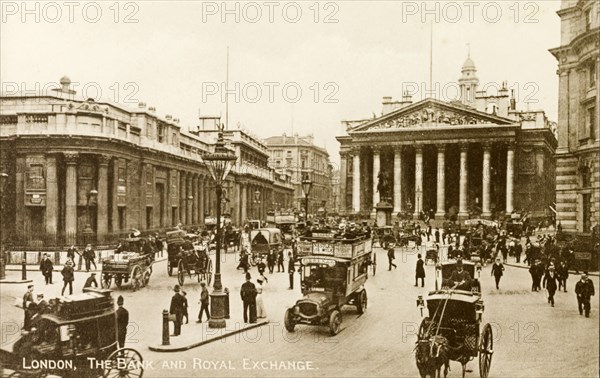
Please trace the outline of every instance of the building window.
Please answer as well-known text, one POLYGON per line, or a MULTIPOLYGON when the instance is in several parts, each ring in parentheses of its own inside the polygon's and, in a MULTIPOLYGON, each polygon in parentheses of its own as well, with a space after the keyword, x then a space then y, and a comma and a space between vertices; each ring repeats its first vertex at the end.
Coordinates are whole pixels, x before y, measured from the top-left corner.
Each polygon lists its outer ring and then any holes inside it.
POLYGON ((589 138, 593 140, 595 140, 597 126, 596 123, 597 121, 596 116, 596 112, 595 107, 592 107, 588 109, 588 113, 587 120, 589 132, 589 138))
POLYGON ((587 193, 589 194, 583 194, 582 197, 583 212, 582 216, 582 220, 583 232, 587 232, 586 233, 591 231, 592 211, 591 204, 592 206, 591 199, 591 194, 587 193))
POLYGON ((27 182, 27 189, 45 189, 44 172, 44 166, 41 164, 31 164, 28 169, 27 182))
POLYGON ((157 138, 158 142, 163 142, 165 137, 165 128, 163 124, 158 124, 157 127, 157 138))
POLYGON ((275 157, 276 157, 280 158, 282 155, 282 151, 280 150, 275 150, 275 157))
POLYGON ((596 85, 597 79, 597 75, 596 64, 597 63, 593 62, 589 65, 588 74, 589 72, 589 86, 590 88, 594 88, 596 85))

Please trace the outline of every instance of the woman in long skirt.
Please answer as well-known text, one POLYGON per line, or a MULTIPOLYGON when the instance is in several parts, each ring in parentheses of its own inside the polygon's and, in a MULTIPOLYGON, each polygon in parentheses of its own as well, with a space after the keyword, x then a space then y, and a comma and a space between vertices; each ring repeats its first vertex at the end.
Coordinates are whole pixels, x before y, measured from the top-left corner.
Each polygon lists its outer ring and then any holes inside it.
POLYGON ((257 293, 256 300, 256 304, 257 318, 266 318, 266 313, 265 309, 262 294, 263 296, 263 280, 259 278, 258 280, 257 278, 257 284, 256 289, 257 293))

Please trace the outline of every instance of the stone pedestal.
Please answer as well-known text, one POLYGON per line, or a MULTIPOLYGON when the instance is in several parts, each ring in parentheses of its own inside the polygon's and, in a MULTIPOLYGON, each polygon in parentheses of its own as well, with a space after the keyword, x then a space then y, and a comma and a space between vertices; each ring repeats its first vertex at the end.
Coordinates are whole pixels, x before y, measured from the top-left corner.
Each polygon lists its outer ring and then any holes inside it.
POLYGON ((376 220, 376 224, 379 228, 387 225, 391 225, 391 219, 392 215, 393 207, 392 205, 386 202, 380 202, 375 206, 376 214, 375 218, 376 220))

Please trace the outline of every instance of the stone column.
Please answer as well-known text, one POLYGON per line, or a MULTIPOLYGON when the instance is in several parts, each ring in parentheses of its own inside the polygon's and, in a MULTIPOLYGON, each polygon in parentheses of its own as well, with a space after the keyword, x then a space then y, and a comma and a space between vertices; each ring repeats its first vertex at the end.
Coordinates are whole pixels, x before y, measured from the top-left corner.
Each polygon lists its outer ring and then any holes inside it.
POLYGON ((394 166, 393 189, 394 190, 393 197, 393 213, 396 214, 400 212, 401 210, 401 162, 402 146, 396 146, 394 149, 394 166))
POLYGON ((193 197, 192 186, 192 174, 190 173, 186 173, 186 224, 189 225, 193 224, 192 214, 192 210, 193 198, 191 200, 190 197, 193 197))
POLYGON ((490 204, 490 196, 491 174, 491 144, 487 143, 484 143, 483 148, 483 157, 482 180, 482 217, 491 217, 490 204))
POLYGON ((460 162, 459 185, 459 214, 458 214, 460 218, 468 218, 467 184, 468 186, 468 165, 467 160, 468 144, 464 143, 465 144, 460 144, 460 162))
POLYGON ((199 222, 199 207, 198 205, 199 201, 198 180, 198 175, 194 175, 192 181, 193 202, 192 215, 192 219, 194 224, 198 224, 199 222))
POLYGON ((247 184, 242 182, 241 184, 240 182, 241 190, 241 217, 240 224, 243 225, 248 220, 247 209, 247 204, 248 200, 247 193, 247 184))
POLYGON ((204 210, 205 212, 204 205, 205 186, 204 182, 206 178, 205 177, 201 175, 198 180, 198 219, 199 223, 204 223, 204 210))
POLYGON ((70 242, 69 244, 74 243, 76 239, 77 227, 77 164, 78 152, 65 152, 66 169, 65 204, 66 204, 65 211, 65 230, 67 238, 70 242))
POLYGON ((415 210, 414 214, 417 219, 422 210, 423 206, 423 146, 417 145, 415 148, 415 200, 414 202, 415 206, 415 210))
POLYGON ((45 216, 46 232, 49 235, 56 236, 58 229, 58 215, 59 211, 58 194, 56 156, 51 155, 47 155, 46 158, 46 212, 45 216))
POLYGON ((360 212, 360 206, 361 202, 360 197, 360 150, 361 149, 357 148, 352 151, 353 155, 353 176, 352 199, 352 208, 353 212, 360 212))
POLYGON ((186 201, 187 203, 186 194, 186 188, 185 171, 179 171, 179 205, 180 203, 179 210, 179 218, 178 223, 185 225, 186 223, 186 201))
POLYGON ((347 163, 348 153, 345 151, 341 151, 340 154, 341 159, 340 162, 340 181, 338 197, 339 197, 338 202, 339 212, 344 215, 347 209, 346 203, 347 173, 347 163))
POLYGON ((514 210, 513 199, 514 171, 514 143, 509 143, 507 150, 507 157, 506 180, 506 215, 510 215, 514 210))
POLYGON ((98 156, 98 188, 97 203, 96 207, 97 211, 97 225, 96 227, 99 240, 103 240, 102 237, 108 234, 108 193, 109 195, 108 186, 108 165, 111 159, 112 158, 108 155, 103 154, 98 156))
POLYGON ((375 213, 375 208, 380 201, 380 194, 378 191, 378 181, 380 170, 380 157, 381 147, 373 147, 372 151, 373 153, 373 162, 372 166, 373 182, 373 187, 372 206, 373 216, 375 213))
POLYGON ((435 215, 438 220, 444 220, 445 212, 446 212, 445 205, 445 145, 441 144, 437 146, 437 197, 436 202, 437 206, 435 215))

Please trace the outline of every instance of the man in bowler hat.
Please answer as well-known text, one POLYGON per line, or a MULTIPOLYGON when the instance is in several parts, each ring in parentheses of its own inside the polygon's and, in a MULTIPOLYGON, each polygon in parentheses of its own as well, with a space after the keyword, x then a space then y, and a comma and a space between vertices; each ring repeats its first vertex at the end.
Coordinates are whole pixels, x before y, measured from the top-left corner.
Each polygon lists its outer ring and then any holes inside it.
POLYGON ((244 322, 247 323, 256 323, 257 314, 256 309, 256 299, 257 291, 255 285, 251 281, 251 276, 248 272, 246 275, 246 282, 242 284, 240 293, 243 304, 243 314, 244 322))
POLYGON ((169 313, 175 315, 174 330, 174 334, 171 336, 179 336, 181 332, 181 328, 184 312, 185 314, 185 298, 181 295, 180 290, 180 286, 175 284, 174 290, 175 294, 173 296, 171 300, 170 309, 169 313))
POLYGON ((117 322, 117 332, 118 342, 119 348, 124 348, 126 339, 127 329, 129 318, 129 314, 127 310, 123 306, 124 302, 124 298, 120 295, 117 300, 118 309, 116 310, 117 322))

